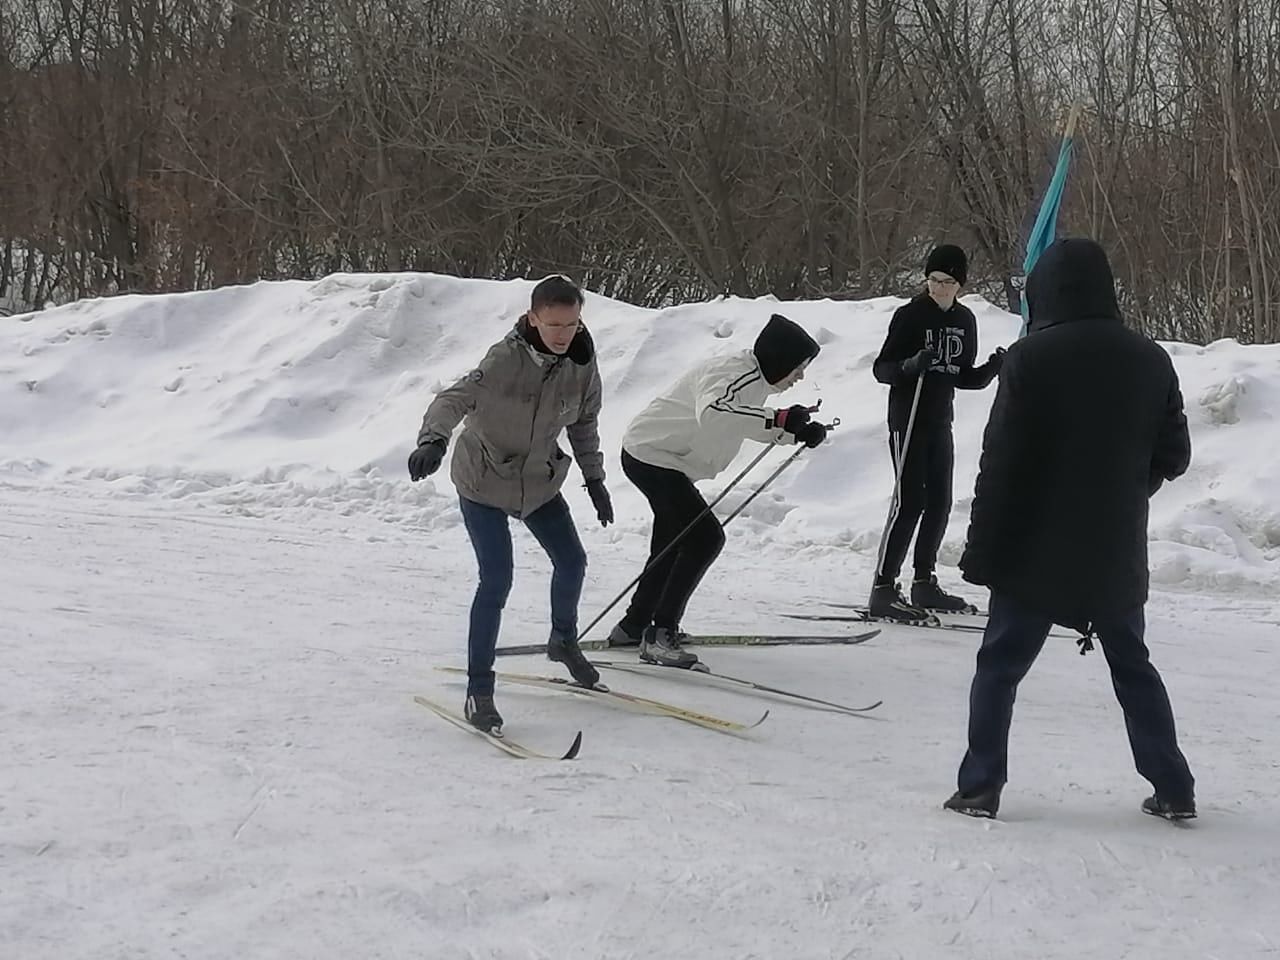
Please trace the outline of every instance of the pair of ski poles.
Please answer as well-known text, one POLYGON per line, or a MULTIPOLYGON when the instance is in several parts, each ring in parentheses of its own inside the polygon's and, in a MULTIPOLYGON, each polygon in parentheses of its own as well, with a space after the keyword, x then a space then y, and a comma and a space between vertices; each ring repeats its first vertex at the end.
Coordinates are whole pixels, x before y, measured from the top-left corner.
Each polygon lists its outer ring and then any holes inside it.
MULTIPOLYGON (((635 587, 648 571, 681 542, 687 534, 709 514, 777 445, 779 441, 775 440, 767 445, 680 533, 646 564, 644 568, 579 634, 580 641, 635 587)), ((719 524, 723 528, 746 508, 749 504, 788 468, 809 447, 802 445, 788 457, 740 504, 719 524)), ((839 425, 840 421, 837 416, 827 427, 831 429, 839 425)), ((813 412, 817 410, 817 406, 809 409, 813 412)))

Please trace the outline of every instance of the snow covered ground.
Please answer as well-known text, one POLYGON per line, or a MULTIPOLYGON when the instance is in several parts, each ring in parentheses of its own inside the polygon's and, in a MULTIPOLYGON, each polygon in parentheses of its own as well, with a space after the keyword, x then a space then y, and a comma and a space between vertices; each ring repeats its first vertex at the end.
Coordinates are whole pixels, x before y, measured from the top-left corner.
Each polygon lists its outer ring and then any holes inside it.
MULTIPOLYGON (((886 700, 874 718, 849 718, 659 677, 609 676, 612 686, 746 721, 771 708, 766 724, 740 739, 559 694, 500 685, 510 736, 551 751, 584 730, 582 757, 562 765, 513 761, 414 705, 415 692, 459 704, 463 684, 436 667, 460 664, 473 565, 447 475, 411 486, 403 468, 425 403, 510 326, 531 285, 396 274, 257 285, 192 295, 85 302, 0 324, 0 720, 10 761, 0 772, 0 956, 18 958, 581 958, 1262 957, 1280 954, 1280 923, 1271 907, 1280 877, 1277 627, 1280 623, 1280 348, 1171 345, 1192 419, 1196 466, 1153 501, 1151 640, 1197 780, 1202 818, 1181 829, 1136 812, 1147 785, 1136 776, 1100 653, 1081 658, 1070 640, 1051 643, 1021 690, 1002 820, 986 824, 942 812, 961 753, 976 636, 890 629, 863 647, 705 650, 715 668, 843 701, 886 700)), ((730 300, 654 312, 591 297, 585 312, 601 350, 606 390, 603 430, 619 523, 602 532, 575 475, 567 490, 591 557, 583 614, 589 620, 636 572, 644 554, 645 514, 617 465, 617 440, 631 414, 702 350, 748 344, 771 310, 781 309, 816 333, 825 350, 794 395, 843 420, 830 446, 808 453, 729 528, 729 545, 690 609, 690 627, 704 632, 798 628, 779 614, 825 600, 862 599, 892 478, 883 439, 884 392, 869 371, 894 302, 785 304, 730 300)), ((502 642, 544 639, 547 561, 518 529, 519 566, 502 642)), ((942 559, 957 559, 991 389, 958 398, 956 506, 942 559)), ((976 300, 984 354, 1015 336, 1017 320, 976 300)), ((522 658, 504 667, 555 674, 543 659, 522 658)))

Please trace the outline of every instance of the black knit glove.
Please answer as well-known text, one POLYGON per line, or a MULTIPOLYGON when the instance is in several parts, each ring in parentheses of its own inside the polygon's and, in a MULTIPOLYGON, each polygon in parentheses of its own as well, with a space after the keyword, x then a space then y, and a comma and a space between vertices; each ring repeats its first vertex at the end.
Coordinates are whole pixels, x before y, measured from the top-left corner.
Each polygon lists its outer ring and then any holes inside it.
POLYGON ((422 443, 410 456, 408 462, 408 467, 411 480, 415 482, 432 474, 438 470, 445 453, 445 445, 443 441, 433 440, 422 443))
POLYGON ((586 487, 596 511, 598 519, 602 526, 607 527, 614 519, 614 512, 611 499, 603 480, 598 479, 587 481, 586 487))

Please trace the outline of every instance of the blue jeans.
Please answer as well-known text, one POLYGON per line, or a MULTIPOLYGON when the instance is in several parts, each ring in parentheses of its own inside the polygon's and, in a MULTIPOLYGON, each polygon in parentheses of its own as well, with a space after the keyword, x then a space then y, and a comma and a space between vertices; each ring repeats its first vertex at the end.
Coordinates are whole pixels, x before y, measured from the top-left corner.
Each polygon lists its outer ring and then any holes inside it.
MULTIPOLYGON (((1052 622, 1001 593, 992 592, 988 625, 983 637, 970 694, 969 745, 958 774, 959 791, 971 795, 1003 786, 1007 779, 1007 756, 1009 732, 1017 686, 1041 651, 1052 622)), ((1115 695, 1123 710, 1127 732, 1138 773, 1150 782, 1160 797, 1176 804, 1194 799, 1194 779, 1177 744, 1174 719, 1167 692, 1144 643, 1145 619, 1141 606, 1126 615, 1093 623, 1110 671, 1115 695)))
MULTIPOLYGON (((479 570, 479 581, 471 607, 468 643, 468 695, 492 695, 494 688, 494 659, 502 613, 512 585, 513 569, 512 543, 508 515, 502 510, 460 497, 460 504, 465 526, 476 554, 479 570)), ((565 499, 558 495, 522 520, 552 560, 553 568, 550 593, 552 632, 576 638, 578 605, 586 568, 586 557, 565 499)))

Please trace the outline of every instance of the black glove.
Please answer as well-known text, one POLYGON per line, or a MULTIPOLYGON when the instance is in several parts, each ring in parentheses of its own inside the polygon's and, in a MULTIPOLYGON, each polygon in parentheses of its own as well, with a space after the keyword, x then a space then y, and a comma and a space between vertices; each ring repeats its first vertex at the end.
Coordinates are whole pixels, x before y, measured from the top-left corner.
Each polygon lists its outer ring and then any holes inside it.
POLYGON ((408 458, 408 467, 411 480, 415 482, 432 474, 439 468, 445 453, 445 443, 440 440, 433 440, 422 443, 408 458))
POLYGON ((598 479, 587 481, 586 488, 590 496, 599 521, 606 528, 614 519, 614 512, 611 499, 603 480, 598 479))
POLYGON ((775 424, 786 432, 798 436, 800 431, 811 422, 811 414, 809 408, 799 403, 784 410, 778 410, 775 415, 775 424))
POLYGON ((989 357, 987 364, 994 374, 998 374, 1002 367, 1007 352, 1004 347, 998 347, 989 357))
POLYGON ((917 377, 936 361, 936 354, 930 348, 921 348, 915 355, 903 362, 901 368, 904 375, 909 378, 917 377))
POLYGON ((809 448, 816 447, 825 441, 828 431, 828 427, 817 421, 809 421, 799 430, 795 431, 797 442, 805 444, 809 448))

